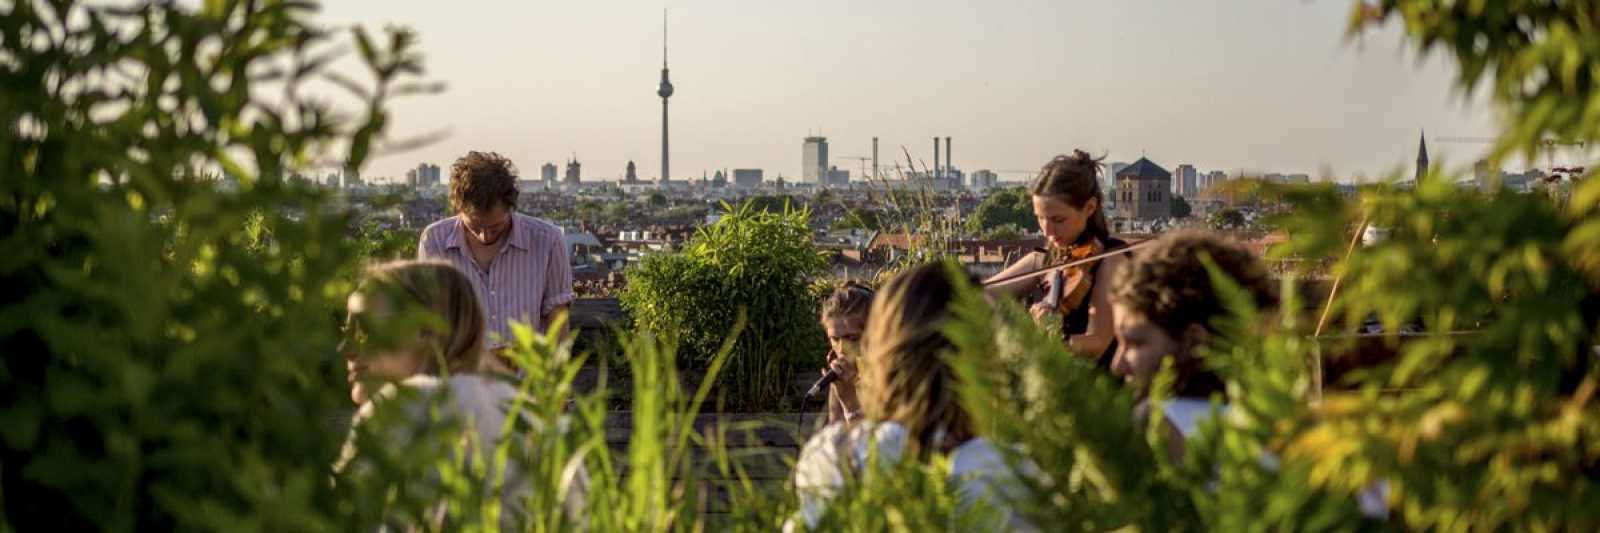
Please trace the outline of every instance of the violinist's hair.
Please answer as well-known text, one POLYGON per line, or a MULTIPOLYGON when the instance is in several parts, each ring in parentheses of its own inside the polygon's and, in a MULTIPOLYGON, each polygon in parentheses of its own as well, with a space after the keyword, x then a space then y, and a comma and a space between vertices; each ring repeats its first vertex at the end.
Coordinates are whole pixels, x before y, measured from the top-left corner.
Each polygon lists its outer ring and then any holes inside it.
POLYGON ((870 316, 870 309, 874 294, 873 289, 867 285, 854 280, 848 280, 836 284, 832 292, 822 303, 820 316, 823 321, 844 318, 858 318, 865 319, 870 316))
MULTIPOLYGON (((1251 252, 1240 245, 1204 231, 1189 230, 1165 234, 1153 245, 1141 251, 1120 271, 1112 283, 1112 300, 1141 315, 1173 338, 1178 340, 1191 325, 1200 325, 1209 332, 1215 332, 1215 320, 1225 315, 1227 311, 1201 258, 1206 258, 1247 293, 1258 310, 1272 310, 1279 304, 1276 285, 1262 262, 1251 252)), ((1177 361, 1177 395, 1200 398, 1222 389, 1221 381, 1204 368, 1197 357, 1180 357, 1177 361)))
POLYGON ((1105 202, 1099 181, 1103 158, 1095 158, 1081 150, 1074 150, 1071 155, 1057 155, 1043 166, 1030 189, 1032 195, 1059 198, 1074 208, 1083 209, 1091 198, 1095 200, 1094 212, 1090 214, 1082 239, 1092 238, 1105 239, 1110 236, 1110 229, 1104 214, 1105 202))
MULTIPOLYGON (((955 373, 944 358, 954 347, 941 330, 957 289, 956 266, 942 262, 934 262, 913 268, 897 275, 883 286, 874 300, 863 339, 863 408, 870 419, 902 424, 910 435, 907 446, 913 456, 924 457, 932 450, 945 452, 975 435, 974 423, 959 401, 955 373)), ((976 284, 977 280, 969 275, 966 282, 976 284)))

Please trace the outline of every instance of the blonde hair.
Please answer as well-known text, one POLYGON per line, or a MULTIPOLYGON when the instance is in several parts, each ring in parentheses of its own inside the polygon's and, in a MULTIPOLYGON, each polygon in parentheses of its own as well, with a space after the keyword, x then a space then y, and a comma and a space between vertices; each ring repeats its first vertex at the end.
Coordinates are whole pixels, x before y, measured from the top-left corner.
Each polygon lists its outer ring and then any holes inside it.
POLYGON ((381 301, 392 308, 392 316, 399 320, 385 327, 409 327, 414 324, 398 321, 417 321, 420 331, 423 374, 432 375, 451 373, 472 373, 481 370, 484 358, 484 315, 469 278, 450 263, 434 261, 398 261, 369 267, 355 293, 381 301))
POLYGON ((973 422, 959 402, 954 372, 943 357, 953 346, 940 329, 948 314, 956 289, 950 266, 943 263, 931 263, 914 268, 895 276, 880 289, 873 301, 862 345, 864 357, 863 408, 870 419, 898 423, 906 428, 910 436, 907 450, 920 458, 934 450, 946 452, 973 436, 973 422))

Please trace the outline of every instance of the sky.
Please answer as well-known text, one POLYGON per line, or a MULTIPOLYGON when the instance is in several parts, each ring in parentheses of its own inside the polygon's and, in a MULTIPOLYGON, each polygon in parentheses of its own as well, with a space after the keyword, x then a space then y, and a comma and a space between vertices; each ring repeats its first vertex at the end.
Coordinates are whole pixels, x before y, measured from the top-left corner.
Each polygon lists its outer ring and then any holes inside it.
POLYGON ((906 161, 902 147, 922 165, 932 160, 932 137, 952 137, 954 167, 965 170, 994 169, 1005 179, 1019 179, 1054 155, 1080 148, 1111 161, 1132 161, 1143 155, 1169 169, 1186 162, 1204 171, 1305 173, 1342 180, 1411 171, 1421 131, 1427 130, 1432 158, 1464 169, 1486 146, 1434 142, 1436 136, 1492 137, 1495 115, 1480 95, 1468 98, 1450 83, 1457 68, 1446 56, 1420 57, 1402 41, 1398 23, 1352 40, 1345 34, 1352 0, 1155 0, 1077 1, 814 0, 805 2, 725 0, 539 2, 472 0, 445 2, 336 0, 324 3, 319 20, 328 25, 407 26, 419 32, 428 79, 445 83, 445 92, 393 101, 391 135, 400 138, 438 132, 446 135, 433 144, 368 160, 362 176, 400 178, 420 161, 448 166, 468 150, 496 151, 514 160, 524 177, 537 177, 542 163, 580 159, 585 179, 617 179, 631 159, 646 180, 659 175, 661 100, 654 93, 661 69, 662 9, 668 11, 671 78, 671 174, 679 180, 722 169, 763 168, 768 179, 799 177, 803 137, 816 133, 828 137, 833 164, 858 176, 872 137, 880 137, 882 165, 906 161))

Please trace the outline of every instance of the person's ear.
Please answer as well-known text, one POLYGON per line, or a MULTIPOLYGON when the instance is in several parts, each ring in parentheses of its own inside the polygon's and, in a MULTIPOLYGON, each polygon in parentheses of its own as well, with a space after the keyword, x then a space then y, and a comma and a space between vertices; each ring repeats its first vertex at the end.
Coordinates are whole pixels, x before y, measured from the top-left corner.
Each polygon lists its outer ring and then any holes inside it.
POLYGON ((1099 206, 1099 199, 1092 197, 1085 201, 1083 210, 1086 217, 1092 217, 1095 213, 1099 206))

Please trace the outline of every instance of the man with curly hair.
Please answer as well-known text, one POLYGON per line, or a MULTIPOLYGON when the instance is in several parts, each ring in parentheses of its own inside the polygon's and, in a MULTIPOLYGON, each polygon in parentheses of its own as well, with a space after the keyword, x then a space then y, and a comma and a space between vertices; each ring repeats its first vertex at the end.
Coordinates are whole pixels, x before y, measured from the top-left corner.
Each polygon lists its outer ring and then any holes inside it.
POLYGON ((489 347, 495 351, 511 342, 510 322, 527 322, 537 331, 541 331, 560 313, 565 311, 573 298, 572 279, 568 253, 562 229, 547 221, 515 212, 518 193, 515 182, 517 171, 510 160, 496 153, 473 151, 456 160, 451 168, 449 197, 453 216, 433 223, 422 232, 418 248, 419 258, 446 260, 467 273, 485 309, 489 347))

